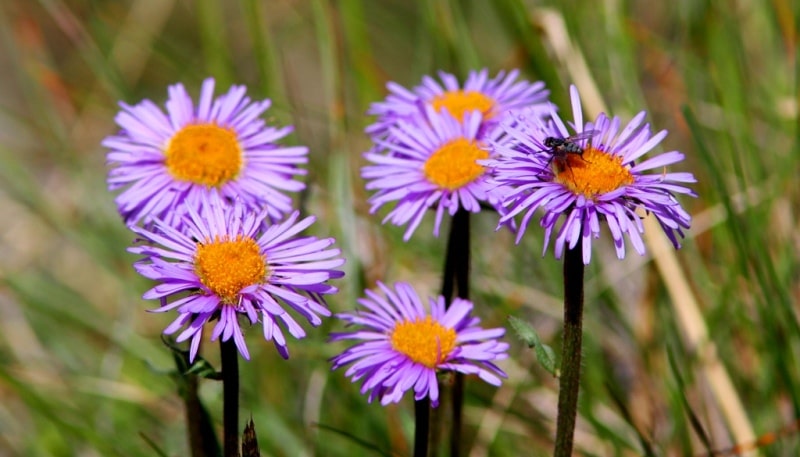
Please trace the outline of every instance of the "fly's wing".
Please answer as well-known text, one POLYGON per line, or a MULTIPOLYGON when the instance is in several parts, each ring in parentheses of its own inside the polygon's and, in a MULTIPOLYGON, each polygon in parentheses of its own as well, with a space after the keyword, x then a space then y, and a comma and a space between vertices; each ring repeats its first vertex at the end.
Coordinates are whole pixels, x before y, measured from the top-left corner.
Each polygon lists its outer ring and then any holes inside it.
POLYGON ((565 138, 565 140, 571 142, 575 142, 589 139, 600 133, 600 130, 587 130, 565 138))
MULTIPOLYGON (((536 152, 549 154, 553 157, 556 153, 560 148, 569 147, 569 144, 584 140, 587 140, 599 133, 599 130, 587 130, 565 138, 551 137, 547 137, 544 141, 544 145, 549 147, 548 148, 536 152)), ((579 144, 575 146, 581 147, 579 144)))

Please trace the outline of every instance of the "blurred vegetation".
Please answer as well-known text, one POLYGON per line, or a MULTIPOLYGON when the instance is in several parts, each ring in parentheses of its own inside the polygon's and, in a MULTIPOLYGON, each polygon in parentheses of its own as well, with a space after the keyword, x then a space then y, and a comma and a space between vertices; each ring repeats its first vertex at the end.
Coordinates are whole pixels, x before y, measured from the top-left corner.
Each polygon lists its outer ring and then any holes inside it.
MULTIPOLYGON (((335 311, 352 309, 358 296, 378 279, 409 281, 432 294, 438 287, 444 240, 432 238, 429 219, 405 245, 401 228, 379 226, 380 218, 369 214, 359 168, 369 143, 363 132, 368 104, 382 98, 389 79, 408 87, 441 69, 463 76, 472 68, 521 69, 528 80, 544 80, 563 111, 569 113, 566 86, 576 82, 591 107, 603 106, 625 120, 645 108, 654 127, 671 131, 662 146, 686 152, 687 160, 675 169, 695 173, 699 198, 682 201, 695 218, 682 250, 668 255, 681 266, 676 276, 649 256, 617 260, 606 236, 598 245, 587 275, 585 358, 576 451, 584 455, 703 455, 776 432, 759 443, 764 456, 800 455, 800 393, 798 297, 800 293, 798 28, 800 4, 791 0, 753 1, 676 0, 671 2, 479 0, 285 0, 224 2, 216 0, 4 0, 0 6, 0 303, 0 455, 156 456, 152 442, 167 455, 186 455, 185 427, 170 354, 158 336, 171 317, 145 313, 155 305, 139 298, 149 285, 130 268, 135 258, 124 251, 132 239, 115 212, 112 195, 106 191, 103 137, 117 131, 113 121, 118 102, 165 101, 167 85, 181 81, 196 95, 203 78, 214 75, 222 92, 230 83, 247 83, 252 98, 272 98, 269 122, 297 127, 289 142, 310 146, 309 189, 298 202, 321 219, 314 231, 336 237, 348 260, 341 293, 329 301, 335 311), (701 312, 684 321, 683 305, 697 303, 701 312), (681 293, 669 285, 688 277, 681 293)), ((327 359, 343 348, 325 343, 332 319, 292 345, 288 363, 254 330, 247 336, 253 360, 242 365, 242 417, 252 417, 264 455, 307 456, 377 455, 349 436, 407 456, 413 416, 411 399, 389 409, 367 402, 340 372, 331 373, 327 359)), ((532 323, 545 343, 560 348, 560 263, 541 251, 541 234, 532 229, 519 246, 507 232, 494 232, 496 216, 483 213, 474 219, 473 297, 487 326, 505 325, 509 314, 532 323)), ((471 456, 549 455, 552 449, 557 381, 538 365, 532 351, 510 334, 513 359, 504 365, 511 377, 499 390, 472 381, 467 385, 465 445, 471 456)), ((216 382, 204 381, 199 394, 218 424, 222 390, 216 382)), ((215 345, 204 352, 216 364, 215 345)))

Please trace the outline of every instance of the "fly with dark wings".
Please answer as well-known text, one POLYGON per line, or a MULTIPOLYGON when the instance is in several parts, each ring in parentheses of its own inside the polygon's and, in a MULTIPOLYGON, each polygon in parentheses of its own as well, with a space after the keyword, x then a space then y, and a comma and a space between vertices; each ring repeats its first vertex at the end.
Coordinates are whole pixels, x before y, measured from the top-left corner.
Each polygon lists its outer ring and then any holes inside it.
POLYGON ((596 130, 588 130, 574 135, 562 138, 556 137, 546 137, 543 143, 545 147, 550 148, 539 152, 550 154, 546 167, 549 167, 553 160, 555 159, 558 165, 562 166, 567 163, 568 154, 573 154, 578 155, 583 161, 583 155, 585 148, 577 142, 589 139, 600 132, 596 130))

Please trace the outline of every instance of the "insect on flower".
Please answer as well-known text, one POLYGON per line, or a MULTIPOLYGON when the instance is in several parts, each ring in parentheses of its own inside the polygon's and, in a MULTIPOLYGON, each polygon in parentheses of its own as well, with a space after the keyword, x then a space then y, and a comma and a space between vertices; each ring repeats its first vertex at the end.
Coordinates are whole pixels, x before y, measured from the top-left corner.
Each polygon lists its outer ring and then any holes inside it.
POLYGON ((576 142, 589 139, 600 132, 596 130, 587 130, 565 138, 553 137, 546 137, 543 143, 545 147, 549 148, 538 152, 551 154, 545 168, 549 167, 553 160, 557 158, 557 163, 563 163, 569 166, 567 160, 568 154, 575 154, 585 161, 583 155, 585 148, 576 142))
POLYGON ((518 215, 522 216, 515 241, 519 243, 538 209, 545 210, 539 225, 545 229, 544 253, 550 240, 555 240, 555 258, 561 258, 565 251, 574 247, 583 239, 583 264, 590 264, 592 240, 600 237, 602 223, 606 223, 611 233, 618 258, 624 258, 627 240, 640 255, 645 254, 644 227, 637 211, 651 212, 675 248, 681 247, 680 241, 691 224, 691 216, 679 203, 677 197, 681 195, 696 197, 696 193, 686 185, 697 181, 689 172, 662 172, 662 168, 681 162, 686 157, 680 151, 671 151, 642 158, 667 136, 667 130, 653 132, 645 121, 646 112, 642 111, 624 125, 621 119, 601 113, 592 121, 584 122, 578 90, 573 85, 570 90, 573 110, 573 122, 564 122, 553 108, 549 121, 543 122, 537 117, 524 116, 502 125, 505 135, 490 145, 498 158, 482 161, 492 172, 496 185, 510 188, 503 201, 509 211, 499 219, 504 224, 518 215), (558 157, 557 170, 544 167, 558 157), (570 137, 569 125, 579 134, 570 137))

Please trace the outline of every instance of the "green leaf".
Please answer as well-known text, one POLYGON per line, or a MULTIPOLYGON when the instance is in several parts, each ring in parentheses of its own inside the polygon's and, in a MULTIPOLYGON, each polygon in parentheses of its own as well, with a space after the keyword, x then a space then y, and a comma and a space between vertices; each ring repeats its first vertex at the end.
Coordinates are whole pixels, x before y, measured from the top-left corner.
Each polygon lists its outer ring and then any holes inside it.
POLYGON ((170 339, 162 335, 162 341, 170 350, 172 354, 178 370, 177 374, 181 377, 185 377, 188 375, 194 375, 203 378, 215 380, 221 380, 221 374, 205 359, 201 356, 196 356, 194 362, 190 364, 189 359, 190 351, 183 350, 170 339))
POLYGON ((140 432, 139 434, 141 437, 147 444, 156 454, 159 457, 168 457, 168 454, 151 438, 147 434, 140 432))
POLYGON ((524 321, 513 316, 509 316, 508 319, 511 327, 520 339, 530 348, 534 348, 537 359, 542 366, 553 376, 558 377, 560 373, 559 369, 556 367, 555 354, 551 347, 542 343, 537 333, 531 325, 524 321))
POLYGON ((188 375, 192 374, 202 378, 210 379, 215 380, 221 380, 221 375, 209 362, 202 358, 198 357, 188 370, 183 374, 188 375))
POLYGON ((520 319, 513 316, 509 316, 508 319, 510 325, 520 339, 527 344, 529 348, 533 348, 541 342, 537 334, 530 324, 520 319))
POLYGON ((371 451, 384 457, 392 457, 393 454, 382 449, 377 445, 359 437, 348 431, 324 424, 320 423, 314 424, 319 428, 339 435, 346 438, 353 443, 369 451, 371 451))

